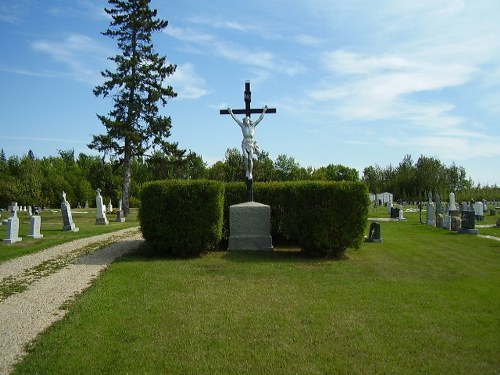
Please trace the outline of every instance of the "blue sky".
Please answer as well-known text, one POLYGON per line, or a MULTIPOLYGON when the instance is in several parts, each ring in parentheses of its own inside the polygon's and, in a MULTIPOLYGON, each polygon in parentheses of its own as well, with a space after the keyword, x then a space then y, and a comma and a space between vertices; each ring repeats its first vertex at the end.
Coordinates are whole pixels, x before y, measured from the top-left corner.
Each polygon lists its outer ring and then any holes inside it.
MULTIPOLYGON (((256 139, 261 149, 268 151, 273 161, 280 154, 292 156, 304 167, 340 164, 361 170, 368 165, 395 166, 409 153, 415 162, 421 154, 438 158, 447 165, 463 165, 476 184, 500 184, 500 0, 425 0, 413 1, 327 0, 177 1, 153 0, 151 5, 158 10, 158 16, 169 21, 168 29, 154 37, 155 50, 177 65, 177 71, 168 81, 180 95, 161 110, 172 117, 173 124, 171 140, 201 155, 210 164, 223 158, 227 147, 240 148, 241 132, 229 116, 219 116, 219 108, 243 108, 244 80, 252 81, 252 107, 275 106, 278 114, 268 114, 257 128, 256 139)), ((5 0, 0 3, 0 41, 2 48, 0 63, 0 146, 8 156, 22 156, 31 149, 37 157, 56 156, 58 150, 74 149, 76 153, 94 153, 86 147, 93 135, 105 132, 95 114, 106 114, 111 107, 110 102, 92 94, 92 89, 101 82, 100 71, 114 68, 106 58, 116 54, 115 41, 101 35, 109 26, 109 20, 103 10, 109 4, 103 0, 5 0)))

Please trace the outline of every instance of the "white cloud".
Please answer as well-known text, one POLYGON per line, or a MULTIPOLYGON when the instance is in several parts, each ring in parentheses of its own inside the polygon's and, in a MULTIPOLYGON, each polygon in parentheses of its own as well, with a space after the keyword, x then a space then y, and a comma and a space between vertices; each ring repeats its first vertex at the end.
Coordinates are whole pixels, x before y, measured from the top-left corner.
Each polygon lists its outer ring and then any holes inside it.
POLYGON ((174 74, 168 78, 168 82, 172 85, 174 89, 178 94, 178 99, 197 99, 207 94, 207 91, 205 87, 205 80, 196 73, 192 64, 186 63, 188 64, 178 65, 176 70, 174 74))
POLYGON ((74 79, 81 82, 89 83, 93 85, 97 83, 100 76, 99 71, 106 63, 106 57, 110 52, 100 45, 93 39, 83 35, 75 34, 71 34, 62 41, 56 42, 42 40, 34 42, 31 46, 35 50, 46 54, 54 60, 67 66, 68 71, 59 70, 57 75, 65 78, 69 76, 74 79))

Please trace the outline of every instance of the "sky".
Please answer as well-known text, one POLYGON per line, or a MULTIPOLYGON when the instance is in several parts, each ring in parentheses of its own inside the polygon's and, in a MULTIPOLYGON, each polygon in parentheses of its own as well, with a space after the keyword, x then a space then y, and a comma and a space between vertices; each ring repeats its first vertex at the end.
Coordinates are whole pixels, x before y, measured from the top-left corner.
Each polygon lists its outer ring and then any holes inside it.
MULTIPOLYGON (((318 168, 330 164, 341 164, 362 171, 366 166, 396 167, 408 153, 415 163, 421 155, 437 158, 447 166, 454 164, 464 167, 474 183, 500 185, 500 0, 426 0, 412 1, 390 0, 253 0, 249 1, 197 0, 152 0, 151 7, 158 10, 158 17, 169 22, 167 29, 154 35, 154 49, 178 68, 166 81, 178 94, 160 112, 172 117, 172 134, 169 140, 202 156, 209 165, 223 159, 227 148, 240 148, 242 136, 239 127, 229 116, 219 115, 219 109, 244 107, 243 94, 245 80, 251 81, 252 107, 260 108, 266 105, 277 109, 277 114, 266 114, 256 130, 256 142, 274 161, 280 153, 293 157, 301 166, 318 168)), ((36 157, 57 156, 59 150, 74 150, 76 154, 97 154, 86 147, 94 136, 106 131, 95 114, 108 114, 112 104, 108 99, 94 96, 93 88, 103 82, 100 72, 114 67, 108 58, 118 53, 115 41, 100 34, 108 29, 110 19, 103 10, 110 5, 104 0, 0 0, 0 146, 7 156, 23 156, 31 149, 36 157)))

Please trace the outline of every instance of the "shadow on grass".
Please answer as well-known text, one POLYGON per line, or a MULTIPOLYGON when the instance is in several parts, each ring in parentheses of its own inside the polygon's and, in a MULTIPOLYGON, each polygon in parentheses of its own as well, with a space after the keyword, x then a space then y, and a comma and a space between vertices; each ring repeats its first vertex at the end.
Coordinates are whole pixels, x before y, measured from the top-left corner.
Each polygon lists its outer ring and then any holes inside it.
POLYGON ((304 254, 301 249, 296 247, 276 248, 272 250, 259 251, 243 250, 234 251, 220 250, 203 253, 197 256, 176 256, 167 254, 155 248, 146 242, 144 242, 135 250, 123 256, 120 260, 125 262, 134 261, 139 261, 146 262, 162 260, 171 261, 194 259, 202 258, 211 254, 220 254, 220 258, 231 262, 244 263, 260 263, 267 262, 274 263, 281 262, 285 263, 296 262, 329 262, 349 259, 346 257, 339 259, 328 259, 319 257, 310 257, 304 254))

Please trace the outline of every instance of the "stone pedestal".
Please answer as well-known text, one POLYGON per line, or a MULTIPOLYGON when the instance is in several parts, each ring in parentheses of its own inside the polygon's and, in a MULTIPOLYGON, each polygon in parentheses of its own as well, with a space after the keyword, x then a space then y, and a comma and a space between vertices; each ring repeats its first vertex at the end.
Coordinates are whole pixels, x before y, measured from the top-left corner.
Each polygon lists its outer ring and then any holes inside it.
POLYGON ((270 233, 270 207, 261 203, 253 202, 244 203, 230 206, 230 214, 229 218, 230 224, 230 233, 228 250, 273 250, 272 239, 270 233))
POLYGON ((27 236, 35 239, 42 238, 43 238, 43 234, 40 233, 41 225, 41 217, 36 215, 32 216, 31 215, 30 224, 30 234, 27 236))
POLYGON ((435 222, 436 227, 437 227, 441 228, 443 225, 443 215, 441 214, 437 214, 436 219, 436 224, 435 222))

